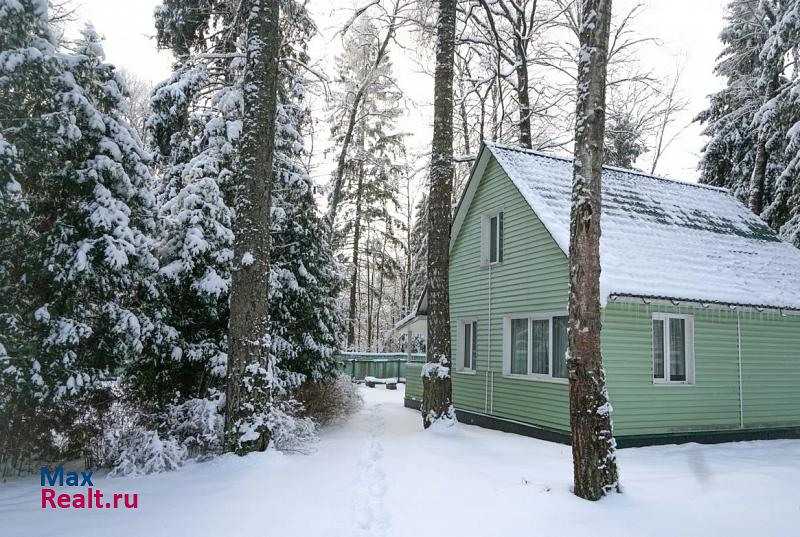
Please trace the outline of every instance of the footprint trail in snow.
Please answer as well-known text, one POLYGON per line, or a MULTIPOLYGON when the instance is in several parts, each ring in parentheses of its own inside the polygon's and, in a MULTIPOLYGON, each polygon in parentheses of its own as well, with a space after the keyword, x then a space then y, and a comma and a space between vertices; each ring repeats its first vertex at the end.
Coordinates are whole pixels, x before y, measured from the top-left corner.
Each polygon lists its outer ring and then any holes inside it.
POLYGON ((358 464, 358 474, 356 479, 353 498, 354 527, 353 536, 359 536, 380 537, 385 535, 390 525, 389 516, 384 505, 384 500, 386 492, 386 476, 383 470, 383 438, 385 430, 385 423, 381 410, 382 404, 377 404, 370 410, 369 419, 370 423, 367 441, 359 457, 358 464))

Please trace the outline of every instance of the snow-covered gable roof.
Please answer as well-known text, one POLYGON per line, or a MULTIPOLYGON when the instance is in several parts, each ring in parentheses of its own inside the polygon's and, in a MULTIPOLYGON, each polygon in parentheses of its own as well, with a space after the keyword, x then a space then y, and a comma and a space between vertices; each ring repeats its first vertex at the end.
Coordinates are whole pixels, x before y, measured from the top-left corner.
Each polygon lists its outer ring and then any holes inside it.
MULTIPOLYGON (((724 189, 666 179, 627 170, 608 167, 603 172, 601 256, 601 294, 603 302, 611 295, 654 297, 793 309, 800 309, 800 250, 783 241, 762 221, 724 189)), ((537 152, 487 143, 486 147, 502 167, 562 250, 568 253, 572 160, 548 156, 537 152)))

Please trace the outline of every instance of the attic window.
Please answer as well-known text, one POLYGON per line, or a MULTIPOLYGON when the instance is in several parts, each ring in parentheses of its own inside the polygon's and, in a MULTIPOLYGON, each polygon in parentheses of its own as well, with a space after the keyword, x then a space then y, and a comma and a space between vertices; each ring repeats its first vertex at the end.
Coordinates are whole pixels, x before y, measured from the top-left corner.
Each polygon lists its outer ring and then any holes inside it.
POLYGON ((481 261, 481 265, 491 265, 503 262, 503 211, 497 211, 497 212, 486 214, 482 220, 481 261))

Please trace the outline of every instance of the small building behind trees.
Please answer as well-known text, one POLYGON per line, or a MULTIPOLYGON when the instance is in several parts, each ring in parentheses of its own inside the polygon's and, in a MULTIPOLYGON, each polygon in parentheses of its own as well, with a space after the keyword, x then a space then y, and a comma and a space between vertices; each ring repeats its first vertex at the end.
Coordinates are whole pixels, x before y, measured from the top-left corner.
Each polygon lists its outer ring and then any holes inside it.
MULTIPOLYGON (((601 288, 603 360, 613 411, 615 437, 621 446, 688 441, 713 441, 800 436, 800 250, 776 236, 775 232, 725 189, 661 178, 634 171, 608 167, 604 169, 601 250, 601 288)), ((454 216, 450 246, 450 297, 452 348, 454 353, 453 400, 461 421, 565 442, 569 442, 569 406, 566 359, 567 341, 568 253, 572 161, 532 151, 484 143, 454 216)), ((419 407, 423 390, 413 363, 407 369, 406 406, 419 407)))

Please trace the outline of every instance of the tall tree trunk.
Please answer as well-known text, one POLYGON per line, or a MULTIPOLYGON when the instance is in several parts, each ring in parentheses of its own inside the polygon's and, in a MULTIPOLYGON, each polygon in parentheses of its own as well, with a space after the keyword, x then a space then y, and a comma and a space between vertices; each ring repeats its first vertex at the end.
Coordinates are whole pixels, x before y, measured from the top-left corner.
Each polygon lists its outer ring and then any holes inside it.
POLYGON ((757 215, 762 213, 764 202, 764 195, 766 172, 768 161, 768 154, 766 146, 766 135, 760 132, 757 144, 753 171, 750 179, 749 205, 752 211, 757 215))
POLYGON ((377 302, 375 310, 375 352, 379 352, 380 325, 384 294, 384 277, 386 269, 386 251, 389 234, 392 233, 391 222, 387 222, 381 249, 379 268, 379 280, 377 296, 377 302))
POLYGON ((463 87, 463 81, 459 78, 458 90, 459 89, 458 95, 459 97, 459 114, 462 138, 463 142, 463 155, 467 157, 470 153, 469 122, 469 116, 466 107, 465 97, 463 87))
POLYGON ((410 175, 406 176, 406 196, 407 200, 406 213, 406 254, 405 277, 405 283, 403 289, 403 311, 401 311, 401 317, 409 313, 413 301, 411 289, 413 260, 413 254, 411 244, 411 239, 413 223, 413 204, 411 196, 410 181, 410 175))
MULTIPOLYGON (((266 449, 271 435, 265 424, 258 427, 259 438, 245 444, 239 443, 241 425, 252 413, 251 408, 267 408, 270 386, 250 390, 243 385, 254 379, 243 379, 249 366, 255 366, 262 371, 268 370, 268 293, 270 237, 270 210, 277 98, 278 62, 281 39, 279 23, 279 0, 242 0, 240 8, 246 27, 246 54, 243 91, 244 115, 240 154, 241 173, 235 200, 236 207, 234 257, 230 299, 228 368, 225 426, 225 450, 240 452, 266 449)), ((263 378, 255 382, 269 382, 263 378)))
MULTIPOLYGON (((766 147, 767 143, 768 131, 764 125, 760 125, 758 131, 758 136, 756 148, 756 153, 754 161, 754 168, 750 179, 749 205, 752 211, 758 215, 763 211, 765 196, 766 171, 768 165, 769 155, 766 147)), ((778 70, 776 67, 776 73, 768 82, 764 91, 763 100, 764 104, 768 103, 774 96, 779 82, 778 75, 778 70)))
POLYGON ((524 3, 516 12, 507 11, 508 17, 515 22, 515 36, 514 45, 516 61, 517 87, 518 100, 520 109, 519 114, 520 145, 525 148, 532 149, 532 136, 531 117, 532 113, 529 92, 528 51, 528 41, 535 23, 538 1, 533 0, 528 20, 524 15, 524 3))
POLYGON ((367 226, 367 247, 365 268, 366 274, 366 298, 367 305, 366 320, 367 324, 366 329, 366 350, 370 350, 372 343, 374 289, 373 285, 374 279, 374 254, 372 250, 373 241, 371 225, 367 226))
POLYGON ((426 429, 436 421, 454 419, 454 412, 452 407, 449 293, 449 247, 453 174, 453 79, 455 40, 456 0, 438 0, 437 43, 434 95, 434 128, 432 146, 428 219, 428 254, 427 261, 428 283, 428 339, 426 364, 423 370, 423 424, 426 429))
POLYGON ((348 319, 347 334, 347 349, 351 351, 355 350, 356 340, 356 324, 358 316, 358 291, 360 263, 360 249, 362 198, 363 172, 359 170, 356 197, 355 215, 353 233, 353 244, 352 255, 353 271, 351 276, 348 319))
POLYGON ((520 108, 519 113, 520 116, 519 121, 519 139, 521 147, 530 149, 532 146, 531 121, 531 112, 528 83, 528 70, 525 57, 523 56, 517 68, 517 85, 518 99, 520 108))
MULTIPOLYGON (((517 87, 517 96, 519 104, 519 138, 521 147, 532 149, 531 116, 531 109, 529 91, 528 59, 527 55, 529 32, 526 20, 523 13, 516 12, 514 48, 516 61, 517 87)), ((530 17, 531 26, 534 22, 538 2, 534 0, 530 17)), ((509 11, 509 16, 513 19, 512 15, 509 11)))
POLYGON ((569 386, 574 476, 574 493, 583 499, 597 500, 610 491, 619 487, 615 455, 615 444, 612 433, 611 410, 606 389, 601 350, 600 274, 601 174, 604 155, 605 91, 611 0, 583 0, 578 71, 578 89, 569 253, 570 273, 569 318, 569 386))
POLYGON ((333 243, 335 228, 335 222, 340 202, 341 204, 342 191, 344 184, 344 173, 347 161, 347 156, 353 133, 356 124, 361 101, 367 87, 366 81, 361 86, 355 95, 348 118, 348 122, 345 134, 337 161, 337 165, 333 179, 333 187, 330 199, 327 216, 327 225, 330 239, 333 243))

